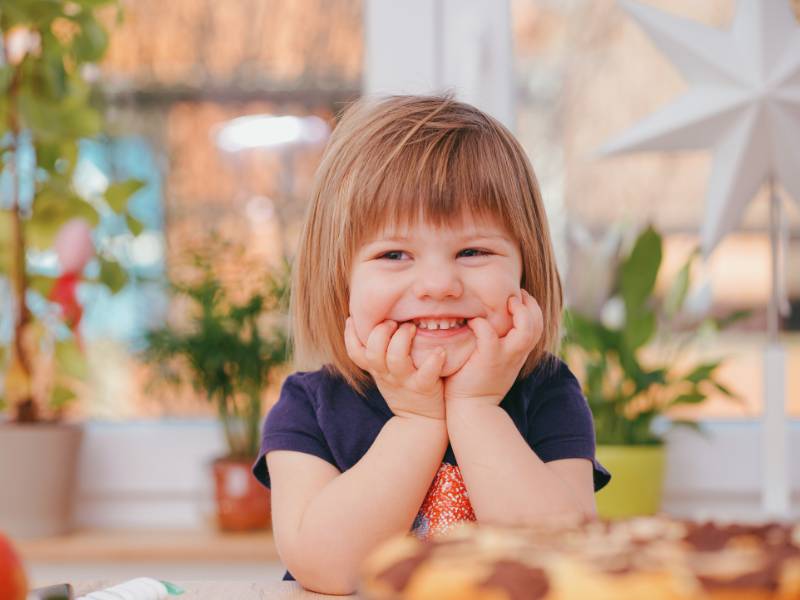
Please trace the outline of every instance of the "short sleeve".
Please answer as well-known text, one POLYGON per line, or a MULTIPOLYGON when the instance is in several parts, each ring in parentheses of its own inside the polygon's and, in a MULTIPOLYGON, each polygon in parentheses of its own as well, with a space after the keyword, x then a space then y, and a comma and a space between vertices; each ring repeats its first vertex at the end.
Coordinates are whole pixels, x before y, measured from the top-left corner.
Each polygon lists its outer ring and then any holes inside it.
POLYGON ((609 482, 611 475, 595 458, 595 435, 592 414, 578 381, 565 364, 561 363, 552 377, 547 380, 533 392, 537 397, 535 402, 531 402, 530 406, 536 408, 528 413, 528 442, 543 462, 571 458, 585 458, 592 461, 594 488, 597 492, 609 482))
POLYGON ((283 384, 278 401, 270 410, 265 420, 262 433, 262 439, 258 457, 252 468, 253 475, 266 487, 270 488, 270 480, 265 457, 267 453, 273 450, 291 450, 314 455, 335 465, 335 461, 318 422, 316 411, 311 396, 295 374, 288 377, 283 384))

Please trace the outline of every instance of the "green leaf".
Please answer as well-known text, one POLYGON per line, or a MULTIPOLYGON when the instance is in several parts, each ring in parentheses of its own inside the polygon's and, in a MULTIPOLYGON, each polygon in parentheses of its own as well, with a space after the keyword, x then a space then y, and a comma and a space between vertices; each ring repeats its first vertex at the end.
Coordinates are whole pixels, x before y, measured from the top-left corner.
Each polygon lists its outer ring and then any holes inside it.
POLYGON ((716 381, 711 380, 711 382, 717 390, 721 392, 724 395, 730 398, 740 398, 740 396, 731 390, 726 386, 716 381))
POLYGON ((684 304, 689 289, 691 268, 698 251, 694 251, 683 265, 673 281, 668 291, 664 300, 664 310, 668 318, 674 318, 680 311, 684 304))
POLYGON ((25 13, 27 24, 32 24, 38 28, 46 28, 56 18, 62 15, 62 3, 57 1, 49 0, 38 1, 32 0, 27 1, 3 2, 2 10, 6 10, 6 4, 15 4, 25 13))
POLYGON ((684 377, 684 380, 696 384, 710 379, 715 370, 720 366, 721 361, 716 361, 714 362, 702 364, 694 368, 689 374, 684 377))
POLYGON ((691 393, 681 394, 671 401, 668 405, 673 406, 683 404, 698 404, 702 402, 707 398, 706 394, 698 392, 693 392, 691 393))
POLYGON ((76 399, 76 395, 72 389, 59 385, 54 388, 51 394, 50 401, 51 408, 57 409, 66 407, 71 402, 76 399))
POLYGON ((719 331, 725 329, 736 322, 750 317, 752 314, 752 310, 737 310, 722 318, 714 321, 719 331))
POLYGON ((710 438, 709 432, 699 423, 695 421, 683 419, 676 419, 671 421, 671 425, 675 427, 682 427, 690 429, 708 439, 710 438))
POLYGON ((129 229, 134 236, 141 234, 144 229, 144 225, 137 219, 130 214, 126 212, 125 215, 126 222, 129 229))
POLYGON ((95 228, 99 223, 100 217, 95 208, 79 196, 70 196, 67 200, 67 213, 70 219, 75 218, 80 218, 86 221, 90 228, 95 228))
POLYGON ((8 113, 9 100, 7 96, 0 94, 0 137, 5 136, 9 129, 8 119, 9 111, 8 113))
POLYGON ((114 4, 119 2, 119 0, 73 0, 78 4, 85 8, 91 9, 95 9, 102 6, 109 4, 114 4))
POLYGON ((747 408, 747 403, 741 395, 737 394, 731 390, 726 386, 712 379, 710 383, 714 386, 715 390, 716 389, 726 397, 725 399, 738 405, 743 408, 747 408))
POLYGON ((13 68, 9 65, 0 66, 0 95, 5 94, 12 80, 13 76, 13 68))
POLYGON ((645 303, 653 291, 662 257, 662 239, 652 226, 644 230, 637 239, 631 253, 621 265, 621 290, 628 314, 637 314, 645 303))
POLYGON ((42 33, 42 55, 40 63, 40 71, 46 87, 48 96, 55 100, 64 98, 69 92, 69 76, 64 64, 64 49, 53 33, 48 30, 42 33))
POLYGON ((623 334, 625 342, 631 350, 635 350, 642 346, 651 340, 656 331, 657 321, 655 311, 646 311, 638 315, 628 315, 623 334))
POLYGON ((104 29, 96 19, 90 13, 82 12, 77 16, 75 20, 81 27, 81 31, 73 41, 73 48, 76 57, 79 62, 96 62, 100 60, 106 51, 108 44, 108 35, 104 29))
POLYGON ((614 350, 616 353, 621 367, 625 376, 635 387, 635 394, 645 390, 653 383, 640 363, 635 352, 622 341, 614 350))
POLYGON ((630 444, 655 444, 662 441, 652 432, 653 421, 658 415, 657 409, 652 409, 639 412, 630 422, 626 442, 630 444))
POLYGON ((68 184, 71 179, 71 175, 77 162, 78 156, 78 144, 76 140, 68 140, 63 142, 49 143, 39 142, 35 144, 37 164, 49 172, 55 174, 65 177, 68 184))
POLYGON ((53 143, 60 143, 70 138, 90 137, 100 131, 101 119, 99 113, 85 102, 88 88, 71 78, 70 83, 70 97, 57 100, 47 98, 29 85, 23 86, 19 96, 19 104, 25 125, 33 131, 35 140, 53 143))
POLYGON ((0 273, 9 273, 11 269, 12 253, 12 216, 11 212, 7 210, 0 210, 0 273))
POLYGON ((99 216, 94 208, 84 200, 72 193, 63 196, 49 185, 40 190, 35 197, 33 215, 26 223, 26 233, 29 242, 32 247, 43 250, 51 247, 58 232, 63 224, 74 218, 84 218, 91 227, 96 226, 99 221, 99 216))
POLYGON ((107 286, 114 295, 121 290, 127 284, 128 278, 126 271, 121 266, 118 262, 107 260, 101 257, 100 262, 100 271, 99 280, 107 286))
POLYGON ((89 372, 87 359, 78 346, 74 337, 69 339, 58 341, 55 346, 55 357, 57 365, 62 372, 68 375, 82 380, 86 378, 89 372))
POLYGON ((49 298, 48 297, 56 279, 42 275, 29 275, 28 280, 28 287, 31 289, 36 291, 45 298, 49 298))
POLYGON ((105 198, 110 207, 118 214, 124 210, 130 197, 145 186, 145 182, 137 179, 130 179, 110 184, 105 194, 105 198))
POLYGON ((614 335, 599 322, 588 318, 574 311, 565 311, 564 316, 564 321, 566 336, 565 342, 568 344, 574 344, 587 351, 597 351, 602 352, 613 346, 612 339, 614 335))
MULTIPOLYGON (((46 250, 52 246, 59 229, 63 221, 58 221, 47 219, 36 218, 28 221, 25 225, 25 232, 27 244, 31 247, 41 250, 46 250)), ((33 214, 38 217, 38 213, 33 214)))

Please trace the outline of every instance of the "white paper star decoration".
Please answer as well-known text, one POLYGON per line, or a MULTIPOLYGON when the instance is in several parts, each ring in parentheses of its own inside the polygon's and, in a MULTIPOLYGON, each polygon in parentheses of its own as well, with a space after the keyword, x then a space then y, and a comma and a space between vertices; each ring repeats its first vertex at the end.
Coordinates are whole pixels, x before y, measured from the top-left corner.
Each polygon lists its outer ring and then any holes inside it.
POLYGON ((747 205, 770 175, 800 204, 800 27, 787 0, 739 0, 732 28, 728 31, 719 30, 626 0, 620 0, 621 5, 643 28, 691 85, 690 89, 673 103, 647 118, 599 150, 603 155, 642 150, 675 150, 714 147, 713 165, 706 198, 706 215, 701 232, 704 255, 708 256, 724 236, 737 226, 747 205))

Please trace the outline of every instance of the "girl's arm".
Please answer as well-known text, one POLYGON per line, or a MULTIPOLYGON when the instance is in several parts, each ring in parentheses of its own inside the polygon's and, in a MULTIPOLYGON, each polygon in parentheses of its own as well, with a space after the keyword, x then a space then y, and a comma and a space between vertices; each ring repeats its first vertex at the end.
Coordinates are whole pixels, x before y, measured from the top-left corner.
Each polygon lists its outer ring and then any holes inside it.
POLYGON ((367 453, 350 469, 341 473, 332 465, 312 455, 288 451, 272 451, 266 456, 272 483, 273 529, 278 550, 284 564, 303 587, 320 593, 347 594, 355 591, 359 567, 366 554, 382 541, 393 535, 409 531, 444 455, 448 442, 445 420, 411 415, 402 417, 394 416, 385 424, 367 453))
POLYGON ((477 520, 482 523, 505 524, 532 524, 557 515, 580 514, 592 517, 595 513, 592 466, 591 461, 582 459, 544 463, 529 446, 517 429, 510 416, 499 406, 465 402, 458 405, 448 406, 447 421, 451 444, 459 465, 477 520))

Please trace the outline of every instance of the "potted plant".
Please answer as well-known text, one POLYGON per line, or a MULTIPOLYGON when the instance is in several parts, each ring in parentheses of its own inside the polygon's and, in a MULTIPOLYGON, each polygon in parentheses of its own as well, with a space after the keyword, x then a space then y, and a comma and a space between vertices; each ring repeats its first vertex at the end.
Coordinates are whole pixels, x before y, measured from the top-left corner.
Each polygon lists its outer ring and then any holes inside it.
MULTIPOLYGON (((258 269, 246 269, 251 289, 242 293, 245 281, 233 279, 241 298, 235 302, 208 255, 195 252, 191 255, 196 271, 184 281, 172 281, 171 286, 175 294, 189 301, 189 314, 179 315, 189 322, 170 324, 147 332, 144 359, 156 365, 159 379, 170 384, 179 384, 187 379, 215 408, 227 442, 228 454, 213 461, 218 523, 222 530, 237 531, 265 528, 270 525, 269 491, 257 484, 250 471, 260 446, 260 425, 264 414, 262 396, 274 371, 289 361, 287 321, 290 266, 285 262, 271 273, 262 266, 258 269), (253 272, 260 281, 253 282, 253 272)), ((218 262, 222 253, 215 244, 210 253, 218 262)), ((233 264, 241 264, 241 259, 233 259, 233 264)))
POLYGON ((629 253, 621 252, 619 244, 606 247, 613 266, 608 284, 610 298, 594 306, 594 312, 574 306, 565 311, 565 333, 562 354, 578 370, 595 422, 598 458, 613 474, 611 483, 597 494, 598 514, 610 518, 656 513, 659 509, 663 484, 665 455, 664 432, 654 431, 654 421, 663 416, 668 424, 701 430, 695 421, 668 418, 669 411, 679 406, 700 404, 716 391, 733 400, 741 400, 716 377, 722 360, 686 364, 685 352, 701 333, 718 331, 747 315, 747 311, 738 311, 722 319, 698 315, 697 311, 687 310, 692 265, 698 255, 697 249, 690 254, 663 297, 657 297, 654 291, 662 260, 662 236, 652 227, 647 227, 639 235, 629 253))
POLYGON ((82 282, 108 285, 114 292, 123 287, 127 276, 108 245, 91 235, 102 216, 115 215, 135 233, 141 226, 126 210, 127 200, 142 184, 134 180, 110 184, 103 197, 83 198, 73 183, 81 139, 97 135, 103 126, 99 110, 93 106, 90 83, 85 80, 86 67, 100 60, 106 50, 107 36, 96 14, 106 0, 67 1, 3 3, 0 9, 0 309, 0 345, 0 409, 9 413, 0 426, 0 529, 19 537, 63 533, 69 526, 71 496, 82 429, 78 424, 63 422, 64 408, 75 398, 80 379, 86 374, 79 327, 82 311, 76 290, 82 282), (48 257, 56 259, 57 267, 48 266, 48 257))

